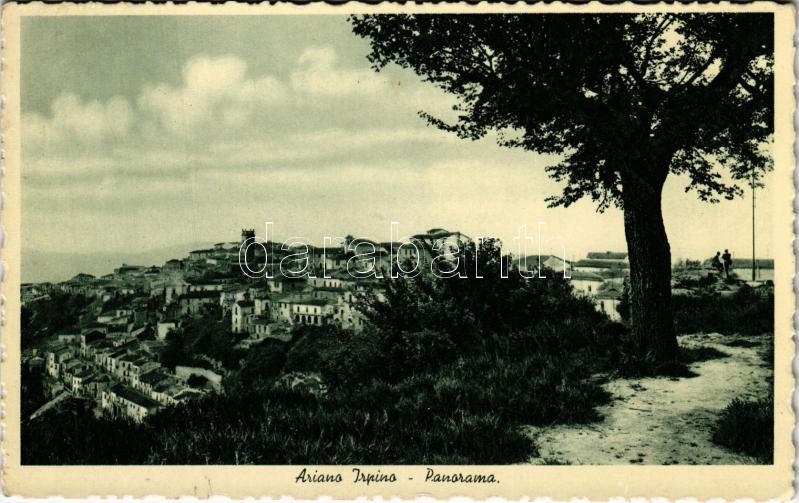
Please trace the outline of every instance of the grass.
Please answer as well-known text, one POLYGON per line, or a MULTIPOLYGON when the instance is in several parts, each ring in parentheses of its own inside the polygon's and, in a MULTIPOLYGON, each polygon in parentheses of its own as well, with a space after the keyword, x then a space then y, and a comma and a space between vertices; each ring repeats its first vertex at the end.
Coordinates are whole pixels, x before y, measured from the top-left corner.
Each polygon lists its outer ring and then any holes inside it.
POLYGON ((562 460, 558 458, 552 457, 546 457, 542 459, 540 464, 545 465, 556 465, 560 466, 565 465, 570 465, 571 463, 562 460))
POLYGON ((736 398, 722 410, 714 429, 713 441, 718 444, 738 453, 754 457, 762 464, 773 464, 774 419, 773 400, 767 399, 752 401, 746 401, 736 398))

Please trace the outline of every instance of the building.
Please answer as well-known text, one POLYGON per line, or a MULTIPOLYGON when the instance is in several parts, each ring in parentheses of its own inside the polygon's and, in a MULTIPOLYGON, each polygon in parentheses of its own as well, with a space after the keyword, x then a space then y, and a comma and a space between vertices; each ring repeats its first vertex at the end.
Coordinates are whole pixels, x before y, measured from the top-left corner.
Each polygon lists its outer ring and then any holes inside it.
POLYGON ((236 302, 233 306, 231 318, 231 328, 234 333, 244 333, 248 331, 249 320, 255 313, 255 302, 248 300, 242 300, 236 302))
POLYGON ((129 418, 136 422, 141 422, 148 416, 156 413, 160 409, 160 404, 139 392, 121 384, 118 384, 101 393, 101 407, 113 416, 129 418))
POLYGON ((292 324, 312 325, 319 326, 329 323, 332 319, 333 307, 327 299, 323 299, 310 297, 296 298, 291 302, 290 319, 292 324))
MULTIPOLYGON (((763 281, 774 280, 774 260, 759 258, 755 260, 755 281, 763 281)), ((747 281, 752 280, 752 258, 733 258, 732 271, 741 279, 747 281)))
POLYGON ((606 314, 611 320, 618 321, 621 319, 618 309, 623 293, 623 287, 614 282, 605 282, 602 286, 593 296, 598 310, 606 314))
POLYGON ((163 272, 180 272, 183 268, 183 262, 178 259, 171 259, 166 261, 162 269, 163 272))
POLYGON ((603 278, 598 274, 589 272, 575 271, 572 274, 569 280, 575 291, 586 295, 591 296, 595 294, 605 282, 603 278))
POLYGON ((194 291, 189 291, 177 297, 178 311, 179 315, 196 315, 201 314, 206 306, 214 306, 219 304, 220 292, 215 290, 198 290, 194 291))
POLYGON ((573 263, 572 270, 587 273, 593 273, 599 275, 606 281, 622 284, 625 278, 629 277, 629 262, 627 253, 623 252, 589 252, 586 258, 573 263))
POLYGON ((97 377, 94 371, 88 368, 83 368, 83 369, 72 374, 71 387, 72 392, 79 395, 87 393, 85 386, 96 377, 97 377))
POLYGON ((557 273, 565 273, 567 277, 571 275, 572 271, 572 262, 561 257, 550 255, 540 255, 535 254, 518 258, 513 261, 514 266, 519 270, 537 273, 539 270, 539 262, 542 268, 546 268, 557 273))
POLYGON ((70 347, 63 345, 65 346, 58 346, 52 349, 46 354, 47 360, 47 373, 52 377, 58 377, 63 363, 74 356, 74 351, 70 347))
POLYGON ((189 252, 189 260, 195 262, 200 261, 204 262, 206 258, 210 257, 215 253, 215 249, 200 249, 194 250, 189 252))

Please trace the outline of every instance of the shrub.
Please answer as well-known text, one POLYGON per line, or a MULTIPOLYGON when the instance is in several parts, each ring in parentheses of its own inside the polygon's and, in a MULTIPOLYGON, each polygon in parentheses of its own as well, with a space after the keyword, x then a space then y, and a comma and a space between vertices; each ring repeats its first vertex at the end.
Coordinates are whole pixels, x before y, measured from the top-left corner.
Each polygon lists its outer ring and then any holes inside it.
POLYGON ((760 334, 773 331, 774 305, 773 292, 763 297, 747 285, 743 285, 731 296, 721 296, 713 292, 705 292, 692 296, 675 295, 672 299, 676 332, 682 334, 702 332, 717 332, 725 334, 760 334))
POLYGON ((713 441, 736 452, 754 457, 764 464, 771 464, 773 460, 774 421, 773 398, 754 401, 746 401, 736 398, 722 410, 716 424, 713 436, 713 441))

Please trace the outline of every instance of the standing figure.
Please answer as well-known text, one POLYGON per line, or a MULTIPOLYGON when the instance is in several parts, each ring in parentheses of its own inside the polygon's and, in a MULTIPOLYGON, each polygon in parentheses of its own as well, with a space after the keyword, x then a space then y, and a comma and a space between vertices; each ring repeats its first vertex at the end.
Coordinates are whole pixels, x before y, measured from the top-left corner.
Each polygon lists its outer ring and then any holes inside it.
POLYGON ((730 272, 732 264, 732 258, 730 252, 725 248, 725 252, 722 256, 724 270, 726 278, 730 278, 730 272))
POLYGON ((711 264, 714 269, 721 275, 723 271, 723 267, 721 259, 721 252, 717 251, 716 255, 712 258, 711 264))

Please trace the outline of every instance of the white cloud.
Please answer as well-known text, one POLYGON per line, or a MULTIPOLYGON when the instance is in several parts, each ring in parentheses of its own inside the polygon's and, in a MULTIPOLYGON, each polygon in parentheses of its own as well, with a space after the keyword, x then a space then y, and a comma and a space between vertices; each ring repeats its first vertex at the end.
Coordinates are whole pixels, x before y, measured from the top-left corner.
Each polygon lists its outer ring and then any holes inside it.
POLYGON ((133 119, 133 112, 128 101, 120 97, 114 97, 105 102, 93 101, 84 103, 79 96, 69 93, 65 93, 58 96, 51 105, 51 114, 48 118, 39 114, 26 114, 23 118, 23 133, 25 137, 26 146, 49 147, 56 147, 67 141, 76 141, 84 144, 95 143, 111 139, 120 139, 129 132, 133 119))
POLYGON ((318 97, 330 97, 350 95, 367 96, 377 96, 386 94, 389 87, 388 79, 368 69, 346 69, 338 66, 338 58, 334 49, 330 47, 309 47, 298 58, 296 69, 290 75, 292 87, 300 93, 318 97))
POLYGON ((139 98, 138 103, 142 110, 152 113, 166 130, 182 134, 190 134, 200 127, 223 128, 237 128, 245 125, 252 116, 255 107, 278 104, 286 99, 287 91, 282 83, 273 76, 265 75, 254 78, 247 78, 247 63, 233 55, 214 57, 199 55, 192 58, 184 65, 182 85, 177 88, 164 84, 145 89, 139 98))

